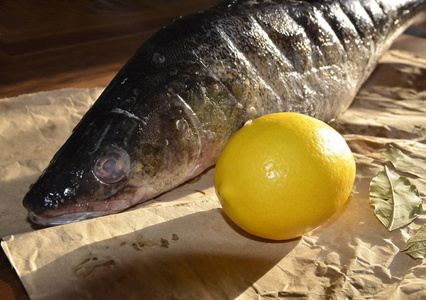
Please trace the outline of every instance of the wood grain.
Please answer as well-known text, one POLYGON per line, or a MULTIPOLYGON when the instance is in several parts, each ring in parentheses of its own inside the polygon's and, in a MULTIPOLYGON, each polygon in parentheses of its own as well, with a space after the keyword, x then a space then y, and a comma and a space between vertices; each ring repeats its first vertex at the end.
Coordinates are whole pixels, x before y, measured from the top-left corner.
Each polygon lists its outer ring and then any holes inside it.
POLYGON ((178 17, 207 8, 218 2, 218 0, 204 0, 200 1, 190 0, 141 0, 123 1, 115 0, 93 1, 78 1, 60 0, 38 1, 7 0, 0 2, 0 98, 11 97, 22 94, 68 87, 84 87, 105 86, 145 40, 160 28, 178 17))

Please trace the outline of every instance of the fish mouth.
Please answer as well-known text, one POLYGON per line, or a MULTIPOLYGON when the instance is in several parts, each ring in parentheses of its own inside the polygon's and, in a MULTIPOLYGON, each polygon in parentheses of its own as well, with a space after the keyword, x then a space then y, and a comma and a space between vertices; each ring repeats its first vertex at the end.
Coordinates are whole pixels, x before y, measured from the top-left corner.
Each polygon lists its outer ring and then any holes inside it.
POLYGON ((28 214, 28 218, 34 223, 44 226, 48 226, 63 225, 75 222, 91 219, 107 215, 111 213, 107 211, 87 212, 78 212, 51 217, 44 217, 37 214, 29 210, 28 214))
POLYGON ((144 199, 146 192, 146 187, 139 187, 134 195, 129 199, 124 199, 120 198, 116 199, 108 199, 100 201, 89 202, 84 204, 77 204, 72 206, 64 207, 61 209, 53 209, 38 213, 33 210, 27 208, 28 210, 28 217, 31 222, 44 226, 48 226, 63 225, 75 222, 96 218, 121 212, 137 204, 144 199))
POLYGON ((104 201, 100 204, 98 203, 92 207, 86 206, 87 209, 81 209, 80 207, 49 211, 39 214, 33 211, 29 210, 28 213, 28 218, 33 222, 40 225, 45 226, 49 226, 62 225, 75 222, 96 218, 107 215, 111 214, 115 214, 125 210, 131 206, 132 202, 127 200, 115 200, 113 201, 104 201))

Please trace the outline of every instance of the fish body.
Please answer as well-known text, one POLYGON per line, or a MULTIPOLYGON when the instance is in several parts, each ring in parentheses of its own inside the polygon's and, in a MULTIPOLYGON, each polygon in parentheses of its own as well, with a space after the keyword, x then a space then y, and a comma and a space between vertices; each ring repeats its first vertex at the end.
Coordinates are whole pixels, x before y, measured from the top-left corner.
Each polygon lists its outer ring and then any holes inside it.
POLYGON ((227 142, 246 121, 274 112, 289 111, 303 113, 325 121, 335 118, 348 108, 360 87, 373 70, 382 54, 387 50, 394 39, 408 26, 415 15, 424 9, 425 1, 397 0, 282 1, 276 0, 242 0, 223 2, 209 9, 176 20, 153 35, 136 53, 116 76, 76 127, 70 137, 53 158, 50 164, 30 189, 23 201, 32 221, 44 225, 62 224, 119 212, 163 193, 198 175, 207 168, 213 165, 227 142))

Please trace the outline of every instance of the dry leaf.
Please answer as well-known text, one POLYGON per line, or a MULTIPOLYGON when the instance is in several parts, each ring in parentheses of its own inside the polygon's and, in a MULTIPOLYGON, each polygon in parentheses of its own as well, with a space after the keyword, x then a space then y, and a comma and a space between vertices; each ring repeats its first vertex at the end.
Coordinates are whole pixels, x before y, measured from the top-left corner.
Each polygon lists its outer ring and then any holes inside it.
POLYGON ((387 167, 385 166, 384 170, 370 182, 370 203, 374 208, 374 212, 380 221, 387 229, 389 231, 399 228, 408 224, 417 218, 422 209, 422 202, 417 189, 407 178, 398 176, 391 173, 387 167))
POLYGON ((421 178, 426 179, 426 160, 418 158, 412 158, 406 155, 398 149, 393 147, 392 145, 389 145, 388 149, 386 150, 385 155, 391 162, 396 169, 403 172, 409 173, 416 176, 421 178))
POLYGON ((414 235, 407 243, 403 249, 400 251, 404 251, 414 259, 425 258, 426 254, 426 225, 423 225, 414 235))

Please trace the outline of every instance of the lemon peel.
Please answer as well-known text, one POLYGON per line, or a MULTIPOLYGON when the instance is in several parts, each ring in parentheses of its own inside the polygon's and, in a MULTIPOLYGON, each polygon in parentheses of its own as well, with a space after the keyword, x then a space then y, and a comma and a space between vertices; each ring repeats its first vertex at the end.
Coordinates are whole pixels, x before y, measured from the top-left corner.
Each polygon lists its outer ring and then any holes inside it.
POLYGON ((238 131, 231 139, 219 157, 215 170, 215 189, 225 212, 234 222, 246 231, 259 237, 276 240, 283 240, 298 237, 319 226, 339 209, 346 201, 350 195, 355 178, 356 168, 353 154, 340 134, 324 122, 302 114, 285 112, 266 115, 255 120, 238 131))

